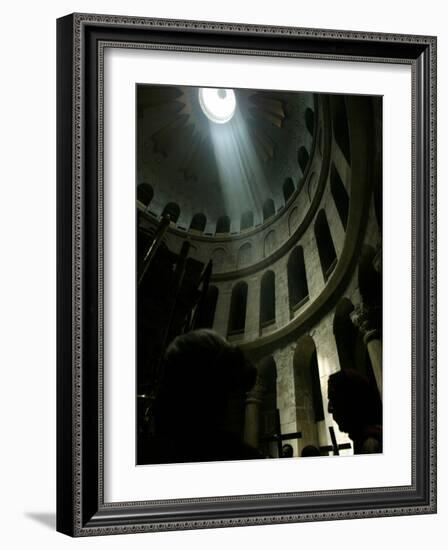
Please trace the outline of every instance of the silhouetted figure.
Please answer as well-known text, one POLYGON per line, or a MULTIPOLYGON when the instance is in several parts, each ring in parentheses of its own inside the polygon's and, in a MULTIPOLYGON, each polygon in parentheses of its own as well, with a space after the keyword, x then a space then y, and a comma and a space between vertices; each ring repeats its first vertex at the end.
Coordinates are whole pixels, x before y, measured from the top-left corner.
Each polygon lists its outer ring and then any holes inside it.
POLYGON ((382 406, 377 389, 363 376, 355 370, 345 369, 330 376, 328 382, 328 409, 342 432, 346 432, 353 441, 355 454, 382 453, 382 406))
POLYGON ((321 454, 320 450, 316 447, 312 445, 308 445, 303 448, 301 452, 301 457, 321 456, 321 454))
POLYGON ((235 425, 235 406, 244 402, 245 393, 253 386, 256 378, 256 369, 245 357, 242 351, 211 330, 202 329, 179 336, 168 346, 163 361, 163 376, 154 409, 155 436, 144 441, 140 448, 141 463, 162 463, 249 459, 263 457, 258 450, 244 443, 240 433, 235 425))
POLYGON ((293 449, 292 445, 288 444, 284 444, 282 447, 282 458, 289 458, 293 457, 293 449))

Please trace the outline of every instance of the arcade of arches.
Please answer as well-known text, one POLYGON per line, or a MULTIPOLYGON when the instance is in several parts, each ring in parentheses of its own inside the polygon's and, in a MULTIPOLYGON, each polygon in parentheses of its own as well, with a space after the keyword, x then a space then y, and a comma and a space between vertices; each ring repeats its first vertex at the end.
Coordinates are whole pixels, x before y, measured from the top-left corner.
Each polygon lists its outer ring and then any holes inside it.
POLYGON ((151 433, 151 398, 159 389, 163 351, 176 336, 198 328, 209 328, 240 348, 257 369, 256 380, 250 389, 234 396, 231 430, 264 456, 278 457, 285 442, 292 446, 293 456, 300 457, 305 447, 313 446, 323 455, 353 455, 353 441, 341 430, 328 409, 328 378, 340 370, 358 371, 382 397, 381 330, 382 306, 381 265, 381 99, 374 97, 245 90, 235 90, 236 110, 229 123, 217 124, 205 117, 197 100, 198 89, 185 87, 139 86, 138 91, 137 219, 138 271, 137 311, 139 438, 151 433))

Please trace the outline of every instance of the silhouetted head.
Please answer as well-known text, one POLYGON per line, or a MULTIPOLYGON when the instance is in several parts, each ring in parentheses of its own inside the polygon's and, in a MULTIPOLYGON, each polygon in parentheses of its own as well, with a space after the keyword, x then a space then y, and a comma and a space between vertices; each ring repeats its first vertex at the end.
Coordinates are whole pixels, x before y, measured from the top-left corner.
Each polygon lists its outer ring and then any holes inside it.
POLYGON ((231 396, 237 393, 245 394, 253 385, 256 378, 256 369, 245 357, 242 351, 211 330, 201 329, 176 337, 166 350, 163 361, 163 375, 155 410, 158 429, 181 430, 193 425, 196 430, 202 430, 207 426, 218 428, 223 422, 231 396))
POLYGON ((331 375, 328 380, 328 412, 332 414, 335 421, 338 425, 340 431, 348 433, 352 439, 370 425, 378 425, 382 424, 382 408, 377 389, 362 375, 356 371, 351 369, 345 369, 331 375))
POLYGON ((284 444, 282 447, 282 457, 284 458, 288 458, 293 457, 293 449, 292 445, 288 444, 284 444))
POLYGON ((316 447, 312 445, 308 445, 303 448, 301 453, 301 457, 321 456, 320 450, 316 447))

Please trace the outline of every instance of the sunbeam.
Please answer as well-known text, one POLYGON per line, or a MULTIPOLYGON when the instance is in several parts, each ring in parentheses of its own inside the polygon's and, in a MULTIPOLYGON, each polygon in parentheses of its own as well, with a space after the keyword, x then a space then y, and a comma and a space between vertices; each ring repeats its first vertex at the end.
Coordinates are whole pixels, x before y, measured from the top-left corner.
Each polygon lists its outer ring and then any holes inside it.
POLYGON ((262 222, 261 216, 262 206, 265 199, 270 196, 269 186, 262 166, 254 147, 242 114, 236 104, 236 111, 231 121, 227 124, 219 124, 210 123, 210 134, 219 175, 219 183, 224 200, 224 211, 240 215, 247 210, 252 210, 255 214, 254 225, 262 222))

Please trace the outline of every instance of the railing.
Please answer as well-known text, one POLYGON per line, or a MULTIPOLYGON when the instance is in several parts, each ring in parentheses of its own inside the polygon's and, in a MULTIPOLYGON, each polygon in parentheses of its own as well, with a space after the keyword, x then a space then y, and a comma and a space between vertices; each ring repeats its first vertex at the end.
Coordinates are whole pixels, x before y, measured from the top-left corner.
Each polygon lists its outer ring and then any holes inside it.
POLYGON ((170 215, 165 215, 160 221, 155 234, 153 240, 148 249, 144 257, 138 273, 138 287, 143 280, 152 261, 158 249, 169 226, 170 222, 170 215))

